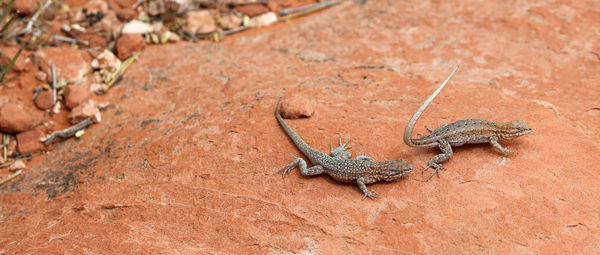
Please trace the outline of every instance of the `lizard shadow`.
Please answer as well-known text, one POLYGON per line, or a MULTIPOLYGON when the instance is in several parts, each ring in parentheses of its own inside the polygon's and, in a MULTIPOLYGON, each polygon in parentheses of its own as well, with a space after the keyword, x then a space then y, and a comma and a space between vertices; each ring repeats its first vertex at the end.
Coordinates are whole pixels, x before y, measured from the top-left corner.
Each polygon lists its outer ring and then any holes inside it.
MULTIPOLYGON (((392 197, 385 195, 389 193, 394 189, 389 187, 386 190, 385 186, 394 185, 407 185, 406 182, 410 179, 409 174, 401 177, 393 181, 385 182, 378 182, 367 185, 371 189, 375 189, 379 195, 378 199, 381 199, 383 197, 392 197)), ((363 194, 360 189, 356 189, 356 182, 340 182, 328 176, 326 178, 327 185, 341 185, 345 189, 350 189, 353 191, 342 191, 345 192, 350 192, 355 193, 362 198, 363 194)), ((308 178, 314 177, 318 177, 316 176, 304 176, 308 178)), ((342 193, 338 194, 341 195, 342 193)))

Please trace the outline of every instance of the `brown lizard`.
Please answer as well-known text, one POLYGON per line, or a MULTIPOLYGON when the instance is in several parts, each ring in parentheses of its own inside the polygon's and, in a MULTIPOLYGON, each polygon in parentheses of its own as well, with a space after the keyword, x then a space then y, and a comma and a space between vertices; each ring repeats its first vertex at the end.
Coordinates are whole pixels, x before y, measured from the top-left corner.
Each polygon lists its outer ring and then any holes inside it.
POLYGON ((276 108, 275 115, 278 121, 286 133, 291 139, 302 153, 309 159, 313 166, 308 168, 305 160, 292 155, 295 159, 293 162, 279 169, 276 173, 284 169, 283 177, 297 166, 298 166, 302 175, 318 175, 323 173, 327 174, 336 180, 346 182, 355 182, 364 194, 364 197, 375 198, 379 195, 368 190, 366 185, 380 181, 392 181, 397 179, 413 170, 413 166, 402 159, 376 162, 366 155, 359 156, 355 159, 351 159, 351 153, 344 150, 350 148, 346 146, 350 140, 342 145, 340 136, 340 146, 334 150, 331 145, 331 155, 328 155, 311 147, 294 131, 289 127, 280 115, 279 111, 283 98, 282 96, 276 108))
POLYGON ((532 129, 522 120, 510 121, 512 122, 499 123, 478 119, 469 119, 461 120, 448 124, 443 124, 433 131, 426 127, 431 134, 414 139, 411 139, 413 129, 418 119, 426 108, 440 92, 458 69, 458 65, 454 70, 439 87, 423 104, 416 112, 410 120, 404 131, 403 139, 406 144, 413 147, 439 147, 442 152, 431 159, 423 171, 430 167, 434 168, 433 173, 426 179, 428 180, 441 169, 445 168, 439 163, 447 160, 453 155, 452 146, 459 146, 470 143, 489 143, 506 155, 516 153, 503 147, 498 143, 498 139, 509 139, 529 133, 532 129))

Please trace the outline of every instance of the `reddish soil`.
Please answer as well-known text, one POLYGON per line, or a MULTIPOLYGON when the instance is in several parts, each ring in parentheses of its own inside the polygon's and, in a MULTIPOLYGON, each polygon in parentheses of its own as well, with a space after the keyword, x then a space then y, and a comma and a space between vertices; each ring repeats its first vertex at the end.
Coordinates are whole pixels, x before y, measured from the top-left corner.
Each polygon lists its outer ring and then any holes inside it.
POLYGON ((113 104, 104 112, 102 122, 89 127, 82 139, 71 139, 56 144, 50 153, 32 158, 21 176, 0 188, 0 254, 69 254, 174 253, 194 254, 241 253, 249 254, 282 253, 330 254, 338 252, 387 254, 492 253, 509 254, 560 253, 592 254, 600 250, 599 184, 600 135, 600 4, 596 1, 542 3, 473 1, 455 3, 431 2, 371 1, 362 7, 349 1, 316 15, 228 37, 222 43, 202 42, 147 46, 138 61, 130 67, 122 81, 101 98, 113 104), (415 171, 401 180, 368 186, 382 197, 375 201, 365 199, 356 185, 337 182, 326 176, 302 177, 297 169, 284 179, 272 172, 293 160, 289 154, 301 155, 272 116, 279 96, 294 95, 309 99, 315 105, 312 117, 287 121, 313 147, 326 151, 339 135, 352 139, 354 155, 368 154, 378 160, 403 158, 415 165, 415 171), (411 115, 458 63, 462 67, 420 120, 416 132, 425 133, 424 124, 432 127, 464 118, 481 118, 495 121, 526 120, 534 132, 502 144, 518 153, 507 158, 487 145, 459 146, 439 176, 426 183, 419 170, 440 150, 411 148, 402 143, 402 131, 411 115))

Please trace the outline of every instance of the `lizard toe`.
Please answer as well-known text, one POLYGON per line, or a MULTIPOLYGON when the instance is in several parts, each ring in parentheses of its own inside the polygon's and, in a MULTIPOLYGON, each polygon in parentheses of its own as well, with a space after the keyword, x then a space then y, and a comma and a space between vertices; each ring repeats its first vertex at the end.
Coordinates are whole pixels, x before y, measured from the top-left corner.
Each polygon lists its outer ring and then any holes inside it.
POLYGON ((433 163, 429 162, 431 163, 427 166, 427 168, 430 167, 434 168, 434 171, 430 174, 426 180, 427 181, 429 181, 433 176, 437 174, 439 178, 439 171, 445 169, 444 165, 433 163))
POLYGON ((364 200, 367 196, 368 197, 371 199, 375 199, 379 197, 380 196, 376 193, 370 192, 366 193, 365 193, 363 197, 364 200))

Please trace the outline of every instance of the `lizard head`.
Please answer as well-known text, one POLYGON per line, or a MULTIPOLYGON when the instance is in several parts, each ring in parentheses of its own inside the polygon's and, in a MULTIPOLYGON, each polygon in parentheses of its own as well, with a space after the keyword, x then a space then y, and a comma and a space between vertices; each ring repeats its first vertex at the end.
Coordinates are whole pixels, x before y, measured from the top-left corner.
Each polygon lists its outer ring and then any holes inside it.
POLYGON ((532 131, 532 128, 527 125, 523 120, 517 120, 515 121, 514 121, 503 123, 503 128, 502 132, 499 133, 500 138, 506 139, 515 137, 523 135, 528 133, 532 131))
POLYGON ((413 168, 413 166, 409 163, 403 159, 399 159, 395 160, 387 161, 380 163, 384 163, 384 167, 382 168, 381 179, 385 181, 392 181, 397 179, 404 175, 408 174, 408 173, 412 172, 413 168))

